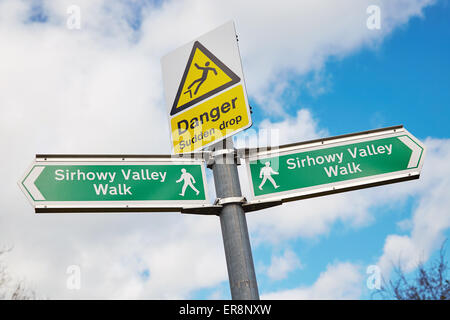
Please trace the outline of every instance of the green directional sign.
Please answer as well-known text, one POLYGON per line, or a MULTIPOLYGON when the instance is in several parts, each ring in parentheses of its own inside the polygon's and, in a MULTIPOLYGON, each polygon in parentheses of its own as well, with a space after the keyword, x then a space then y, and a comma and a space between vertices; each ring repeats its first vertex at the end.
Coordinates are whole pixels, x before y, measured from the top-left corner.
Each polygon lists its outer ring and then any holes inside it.
POLYGON ((286 201, 383 184, 412 179, 419 177, 424 157, 424 146, 414 137, 401 126, 396 128, 356 134, 287 146, 274 150, 257 153, 247 158, 247 164, 251 188, 255 199, 271 198, 286 201))
POLYGON ((203 161, 185 158, 157 157, 132 157, 128 158, 104 156, 70 159, 70 156, 42 156, 38 156, 19 184, 24 192, 32 202, 36 209, 56 209, 63 208, 67 211, 76 211, 80 209, 87 211, 91 208, 101 211, 132 211, 136 209, 144 210, 150 208, 158 210, 176 211, 180 208, 207 204, 206 180, 203 161))

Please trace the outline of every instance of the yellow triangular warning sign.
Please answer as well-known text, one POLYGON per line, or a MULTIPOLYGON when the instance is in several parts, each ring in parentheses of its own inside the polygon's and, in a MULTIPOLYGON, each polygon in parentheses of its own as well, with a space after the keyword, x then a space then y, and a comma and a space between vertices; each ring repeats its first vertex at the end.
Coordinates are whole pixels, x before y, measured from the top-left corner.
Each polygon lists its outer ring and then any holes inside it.
POLYGON ((198 41, 195 41, 190 55, 172 107, 170 115, 173 115, 233 85, 239 82, 240 78, 198 41))

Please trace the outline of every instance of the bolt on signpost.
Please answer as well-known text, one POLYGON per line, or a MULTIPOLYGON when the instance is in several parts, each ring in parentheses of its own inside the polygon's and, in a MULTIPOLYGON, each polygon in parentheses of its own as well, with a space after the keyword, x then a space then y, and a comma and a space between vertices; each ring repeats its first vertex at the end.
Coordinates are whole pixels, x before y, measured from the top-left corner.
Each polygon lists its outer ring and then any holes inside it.
POLYGON ((32 204, 36 213, 93 212, 179 212, 187 214, 219 215, 232 299, 257 300, 259 295, 245 213, 279 205, 286 202, 419 178, 424 159, 425 146, 401 126, 392 127, 262 149, 254 148, 234 149, 231 137, 252 125, 234 24, 230 22, 170 53, 162 58, 163 78, 173 153, 172 155, 38 155, 18 184, 32 204), (252 196, 248 201, 242 194, 237 168, 241 158, 245 160, 252 196), (208 201, 205 167, 212 169, 217 197, 213 205, 208 201))

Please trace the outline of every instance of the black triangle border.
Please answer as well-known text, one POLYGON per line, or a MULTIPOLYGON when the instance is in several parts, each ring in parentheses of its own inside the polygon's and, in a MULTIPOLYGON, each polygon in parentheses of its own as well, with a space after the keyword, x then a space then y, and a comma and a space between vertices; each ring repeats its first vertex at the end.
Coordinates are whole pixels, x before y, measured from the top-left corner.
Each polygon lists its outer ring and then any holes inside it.
POLYGON ((181 81, 170 114, 171 116, 184 110, 201 101, 206 99, 215 94, 241 81, 241 79, 229 68, 207 49, 198 41, 195 41, 190 55, 181 81), (197 48, 201 51, 212 61, 224 72, 231 78, 231 81, 203 95, 196 98, 181 106, 176 108, 177 103, 181 95, 184 84, 191 64, 194 56, 195 51, 197 48))

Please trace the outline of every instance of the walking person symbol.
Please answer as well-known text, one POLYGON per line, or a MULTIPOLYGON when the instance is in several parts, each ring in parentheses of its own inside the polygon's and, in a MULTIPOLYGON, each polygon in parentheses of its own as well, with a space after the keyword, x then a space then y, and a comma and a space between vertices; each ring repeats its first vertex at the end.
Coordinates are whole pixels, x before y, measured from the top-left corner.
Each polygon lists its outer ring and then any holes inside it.
POLYGON ((194 184, 196 183, 194 177, 183 168, 181 171, 182 173, 180 177, 176 182, 177 183, 184 181, 183 188, 182 186, 182 191, 179 195, 184 196, 187 186, 190 186, 196 193, 196 195, 199 195, 199 190, 198 190, 194 187, 193 182, 194 184))
POLYGON ((266 181, 268 180, 271 182, 275 189, 279 188, 281 186, 276 185, 276 183, 271 175, 278 175, 279 173, 274 171, 270 166, 270 162, 266 162, 265 165, 265 167, 261 168, 260 173, 260 178, 264 178, 259 186, 259 189, 262 190, 262 188, 266 181))
POLYGON ((194 92, 194 95, 196 95, 201 85, 206 81, 209 71, 213 71, 216 76, 217 72, 215 68, 209 67, 210 63, 208 60, 205 64, 205 68, 200 66, 196 63, 194 64, 196 68, 203 71, 202 76, 194 81, 188 86, 188 90, 183 94, 185 94, 189 92, 191 98, 192 98, 192 94, 191 89, 192 88, 194 84, 198 83, 198 84, 194 92))

